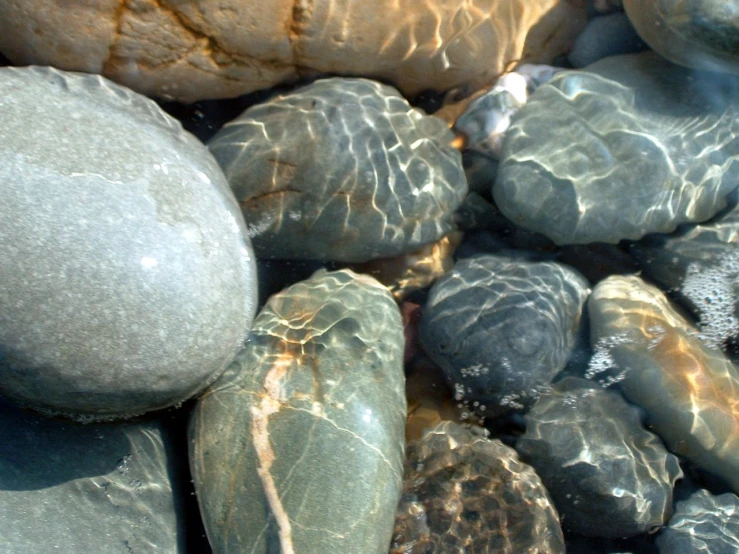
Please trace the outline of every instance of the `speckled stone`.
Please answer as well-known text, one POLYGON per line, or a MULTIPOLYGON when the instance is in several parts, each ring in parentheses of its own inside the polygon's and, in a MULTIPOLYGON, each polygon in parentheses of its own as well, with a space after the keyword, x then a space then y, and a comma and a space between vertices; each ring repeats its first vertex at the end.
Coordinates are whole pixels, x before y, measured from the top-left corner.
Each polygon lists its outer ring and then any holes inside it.
POLYGON ((623 0, 624 9, 640 35, 656 52, 675 63, 698 69, 713 71, 739 73, 739 6, 735 0, 623 0))
POLYGON ((18 554, 76 553, 127 554, 142 552, 180 553, 186 551, 186 529, 183 482, 188 476, 179 469, 174 455, 175 445, 172 434, 160 421, 84 425, 50 419, 22 411, 5 401, 0 400, 0 518, 0 552, 18 554))
POLYGON ((734 491, 739 491, 739 372, 719 349, 704 344, 697 335, 698 331, 679 314, 660 290, 636 276, 612 276, 600 282, 594 289, 588 302, 594 357, 590 365, 591 376, 609 382, 617 382, 627 399, 645 410, 651 430, 661 436, 670 450, 689 459, 698 466, 725 479, 734 491))
POLYGON ((576 271, 556 262, 533 262, 500 256, 482 255, 458 262, 450 273, 438 280, 432 287, 423 314, 420 331, 421 345, 430 357, 442 368, 458 399, 466 401, 481 414, 492 415, 530 403, 565 365, 575 341, 583 306, 589 292, 588 283, 576 271))
POLYGON ((664 525, 672 513, 672 491, 675 481, 683 476, 677 458, 666 450, 660 438, 643 428, 639 409, 628 404, 619 393, 606 390, 588 380, 568 377, 555 384, 550 391, 544 392, 525 417, 526 431, 515 445, 521 459, 534 467, 552 497, 566 529, 581 535, 610 538, 621 538, 650 532, 664 525))
POLYGON ((497 440, 489 440, 482 429, 468 429, 447 420, 428 431, 423 438, 409 445, 405 465, 403 495, 399 505, 390 554, 460 553, 481 554, 489 553, 504 554, 554 554, 566 551, 557 513, 546 490, 534 470, 519 460, 515 451, 497 440))
POLYGON ((441 120, 410 107, 395 89, 369 80, 333 78, 320 81, 252 107, 222 128, 209 143, 209 148, 220 163, 241 206, 259 257, 354 262, 399 256, 438 240, 454 229, 453 212, 461 204, 468 190, 459 152, 450 145, 455 136, 441 120))
POLYGON ((699 490, 684 501, 678 502, 676 510, 667 527, 656 540, 660 554, 734 554, 739 551, 739 497, 730 493, 715 496, 704 490, 699 490))
POLYGON ((219 167, 206 148, 150 100, 99 77, 33 68, 0 68, 0 260, 0 393, 21 403, 54 412, 96 418, 131 415, 172 405, 197 393, 220 374, 236 355, 250 327, 256 304, 255 266, 250 244, 238 208, 219 167))
POLYGON ((394 512, 401 493, 406 410, 403 367, 404 336, 400 312, 388 290, 372 278, 345 270, 329 273, 322 269, 309 279, 296 284, 271 298, 255 320, 252 338, 229 369, 200 399, 191 422, 191 466, 203 518, 215 553, 248 552, 386 554, 391 537, 394 512))
POLYGON ((638 239, 651 232, 673 232, 680 223, 706 221, 727 205, 726 197, 739 183, 739 78, 724 75, 700 74, 674 65, 651 53, 606 58, 582 71, 562 72, 537 90, 514 118, 505 138, 497 178, 492 190, 497 206, 513 223, 547 236, 558 244, 617 243, 623 239, 638 239))

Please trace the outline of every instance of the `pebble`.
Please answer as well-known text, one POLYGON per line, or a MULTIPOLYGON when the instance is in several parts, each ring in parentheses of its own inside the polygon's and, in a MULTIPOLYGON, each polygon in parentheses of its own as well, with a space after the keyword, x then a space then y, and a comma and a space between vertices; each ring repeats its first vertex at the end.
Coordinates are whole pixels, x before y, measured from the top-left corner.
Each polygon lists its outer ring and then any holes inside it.
POLYGON ((37 67, 17 68, 0 68, 0 227, 0 392, 8 398, 37 409, 87 419, 126 417, 178 404, 202 390, 222 372, 237 353, 250 328, 257 302, 255 262, 245 226, 220 168, 204 146, 150 100, 100 77, 37 67))
POLYGON ((200 398, 191 421, 191 466, 200 508, 211 545, 216 553, 248 552, 317 553, 386 553, 392 532, 394 511, 401 493, 406 411, 403 365, 403 328, 399 309, 388 290, 372 278, 345 270, 333 272, 319 271, 305 281, 293 285, 272 297, 256 318, 251 339, 223 376, 200 398))
POLYGON ((395 89, 366 79, 325 79, 250 108, 222 128, 209 143, 209 148, 221 165, 240 204, 258 255, 265 258, 302 259, 343 262, 361 262, 409 253, 455 230, 453 214, 468 192, 460 152, 451 146, 454 136, 443 121, 411 107, 395 89))
POLYGON ((599 60, 612 56, 641 52, 647 48, 645 44, 640 38, 627 16, 622 12, 618 12, 591 19, 586 27, 574 42, 572 50, 568 55, 568 59, 574 68, 583 68, 599 60))
POLYGON ((468 429, 446 420, 430 430, 421 439, 410 444, 406 456, 403 495, 399 505, 390 554, 475 553, 517 554, 525 552, 544 554, 564 554, 565 547, 557 513, 540 479, 531 467, 519 461, 516 452, 499 441, 488 439, 483 430, 468 429))
POLYGON ((421 345, 429 356, 442 368, 458 400, 463 400, 482 415, 491 415, 522 407, 534 400, 540 389, 547 386, 566 363, 578 333, 583 306, 590 290, 584 278, 568 267, 554 262, 532 262, 490 255, 480 255, 457 263, 451 271, 432 286, 423 314, 420 330, 421 345))
POLYGON ((525 417, 526 431, 516 444, 516 448, 523 461, 533 466, 552 497, 566 530, 585 536, 612 538, 621 538, 652 532, 665 524, 672 513, 672 492, 675 481, 683 476, 677 458, 666 450, 660 438, 642 427, 640 411, 627 403, 619 393, 606 390, 586 379, 568 377, 554 384, 551 390, 543 393, 525 417))

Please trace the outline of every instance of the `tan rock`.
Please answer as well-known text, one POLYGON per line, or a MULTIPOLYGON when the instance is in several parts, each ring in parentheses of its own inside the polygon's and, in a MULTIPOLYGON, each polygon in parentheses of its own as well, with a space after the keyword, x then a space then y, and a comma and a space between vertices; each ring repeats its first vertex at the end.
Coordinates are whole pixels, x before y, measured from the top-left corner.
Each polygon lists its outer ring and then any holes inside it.
POLYGON ((490 84, 495 76, 522 60, 545 63, 564 51, 585 22, 585 0, 377 0, 369 3, 358 0, 100 0, 3 0, 0 4, 0 51, 16 64, 45 64, 64 69, 100 73, 142 93, 185 101, 232 97, 315 73, 331 73, 369 76, 389 80, 407 96, 428 88, 443 91, 467 82, 473 89, 490 84))

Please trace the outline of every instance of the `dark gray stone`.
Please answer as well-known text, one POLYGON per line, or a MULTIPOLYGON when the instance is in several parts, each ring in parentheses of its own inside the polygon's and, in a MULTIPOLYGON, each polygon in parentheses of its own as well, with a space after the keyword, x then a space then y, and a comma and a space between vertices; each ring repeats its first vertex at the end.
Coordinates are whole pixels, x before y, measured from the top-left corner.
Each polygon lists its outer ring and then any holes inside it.
POLYGON ((697 73, 671 64, 653 53, 606 58, 582 71, 562 72, 538 89, 514 118, 506 137, 493 193, 497 206, 513 223, 544 234, 558 244, 616 243, 624 239, 638 239, 651 232, 672 232, 681 223, 706 221, 727 205, 726 197, 739 183, 739 78, 697 73))
POLYGON ((642 428, 640 411, 627 403, 620 394, 606 390, 588 380, 568 377, 552 386, 551 390, 543 393, 525 417, 526 431, 515 445, 521 459, 534 467, 554 500, 565 529, 584 536, 622 538, 650 532, 664 525, 672 513, 672 491, 675 481, 683 476, 677 458, 666 450, 660 438, 642 428))
POLYGON ((69 553, 124 554, 151 552, 175 553, 186 551, 183 483, 187 476, 178 470, 172 434, 158 421, 128 423, 83 425, 50 419, 24 412, 0 399, 0 509, 0 551, 4 553, 47 554, 52 552, 69 553))
POLYGON ((299 283, 272 297, 256 319, 251 340, 223 376, 201 397, 192 418, 190 460, 198 498, 209 538, 215 553, 248 552, 386 554, 391 537, 394 513, 401 491, 406 407, 403 366, 404 337, 400 312, 388 290, 372 278, 346 270, 330 273, 321 270, 308 280, 299 283))
POLYGON ((77 417, 99 418, 128 416, 176 404, 199 392, 225 369, 238 351, 249 330, 257 300, 254 261, 242 218, 220 169, 205 147, 148 99, 97 76, 62 72, 47 68, 1 68, 0 73, 0 260, 0 393, 28 406, 77 417))
POLYGON ((593 18, 575 40, 571 51, 568 55, 568 59, 574 68, 581 68, 607 57, 644 51, 648 47, 640 38, 627 16, 622 11, 611 14, 593 18))
POLYGON ((549 384, 554 376, 564 367, 575 341, 584 302, 589 292, 588 283, 576 271, 555 262, 531 262, 520 259, 483 255, 458 262, 450 273, 437 281, 431 289, 423 314, 420 330, 421 345, 431 358, 442 368, 458 399, 464 400, 482 414, 493 414, 519 407, 535 399, 539 389, 549 384))
POLYGON ((408 446, 402 499, 399 504, 390 554, 465 553, 519 554, 525 552, 548 554, 565 553, 565 547, 557 513, 539 477, 531 467, 519 461, 515 451, 497 440, 489 440, 482 429, 468 429, 449 421, 439 424, 408 446))
POLYGON ((468 193, 460 153, 449 145, 455 137, 443 121, 411 107, 395 89, 369 80, 335 78, 322 80, 250 108, 219 131, 208 146, 221 165, 240 204, 259 257, 354 262, 398 256, 438 240, 454 229, 453 213, 468 193))
POLYGON ((660 554, 736 554, 739 550, 739 497, 730 493, 715 496, 704 490, 700 490, 684 501, 678 502, 674 516, 670 520, 669 525, 656 540, 660 554))
POLYGON ((734 0, 624 0, 624 9, 640 35, 656 52, 675 63, 698 69, 739 73, 739 4, 734 0))

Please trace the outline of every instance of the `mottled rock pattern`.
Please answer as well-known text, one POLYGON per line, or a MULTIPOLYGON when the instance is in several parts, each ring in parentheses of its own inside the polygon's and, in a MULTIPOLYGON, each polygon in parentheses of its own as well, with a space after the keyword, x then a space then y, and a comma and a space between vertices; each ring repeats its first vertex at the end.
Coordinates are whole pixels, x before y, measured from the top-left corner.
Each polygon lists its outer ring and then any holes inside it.
POLYGON ((420 339, 424 350, 442 368, 458 399, 467 401, 482 414, 494 414, 526 404, 536 397, 539 389, 547 385, 564 366, 573 346, 585 300, 589 292, 588 283, 576 271, 555 262, 534 262, 489 255, 483 255, 458 262, 450 273, 436 282, 431 289, 421 322, 420 339))
POLYGON ((672 491, 675 481, 682 476, 677 458, 666 450, 660 438, 643 428, 639 410, 626 403, 620 394, 606 390, 585 379, 569 377, 557 383, 541 396, 525 417, 526 430, 515 446, 523 461, 533 466, 551 495, 562 518, 564 528, 580 535, 611 538, 621 538, 649 532, 665 524, 672 513, 672 491))
POLYGON ((530 553, 535 554, 565 553, 565 547, 557 513, 544 486, 531 467, 519 461, 515 451, 497 440, 489 440, 482 430, 467 429, 455 423, 443 422, 426 433, 423 438, 409 445, 405 465, 403 495, 399 505, 390 554, 462 553, 481 554, 487 553, 506 554, 530 553))
POLYGON ((720 0, 623 0, 624 9, 640 35, 656 52, 675 63, 693 68, 713 71, 739 73, 739 7, 734 1, 720 0))
POLYGON ((0 79, 0 260, 0 393, 33 407, 72 415, 93 417, 128 416, 179 403, 208 386, 233 360, 249 330, 256 304, 256 273, 250 243, 237 205, 218 165, 206 148, 152 101, 97 76, 61 72, 47 68, 1 68, 0 79))
POLYGON ((129 554, 133 552, 185 552, 186 524, 183 511, 184 491, 181 485, 187 476, 177 469, 172 433, 159 421, 128 423, 83 425, 49 419, 25 412, 4 401, 0 400, 0 525, 0 551, 7 553, 42 554, 53 552, 92 552, 104 554, 129 554))
POLYGON ((616 380, 627 399, 647 411, 649 427, 662 437, 670 450, 689 459, 697 465, 725 479, 735 491, 739 491, 739 375, 735 367, 720 350, 706 346, 697 336, 697 331, 670 304, 662 292, 635 276, 612 276, 598 283, 587 304, 591 322, 591 339, 595 354, 590 368, 593 376, 605 371, 607 381, 616 380))
POLYGON ((222 167, 241 206, 259 257, 358 262, 407 254, 454 231, 453 213, 468 192, 459 152, 450 146, 454 136, 442 121, 410 107, 395 89, 369 80, 333 78, 320 81, 252 107, 222 128, 209 143, 209 148, 222 167))
POLYGON ((443 91, 468 82, 475 88, 488 84, 512 62, 524 59, 545 64, 564 51, 585 22, 584 2, 567 0, 429 0, 421 2, 334 0, 284 0, 267 2, 252 0, 203 0, 184 2, 168 0, 68 0, 61 4, 54 0, 4 0, 0 5, 0 50, 16 64, 40 64, 104 75, 143 93, 189 102, 201 99, 233 97, 307 75, 326 73, 372 76, 393 82, 408 96, 426 89, 443 91))
POLYGON ((623 239, 638 239, 652 232, 672 232, 680 223, 706 221, 726 206, 726 198, 739 181, 739 78, 696 73, 668 63, 652 53, 606 58, 582 71, 563 72, 538 89, 515 117, 506 135, 493 194, 499 208, 513 223, 546 235, 558 244, 616 243, 623 239))
POLYGON ((314 553, 331 552, 363 554, 386 553, 391 537, 394 511, 401 493, 406 408, 403 367, 403 331, 400 312, 389 292, 374 279, 345 270, 329 273, 322 271, 272 297, 255 321, 252 337, 228 371, 200 398, 191 423, 191 468, 208 536, 215 553, 252 552, 314 553))
POLYGON ((739 549, 739 497, 730 493, 715 496, 704 490, 700 490, 684 501, 678 502, 676 510, 667 527, 656 540, 661 554, 688 554, 692 553, 723 554, 735 554, 739 549))

